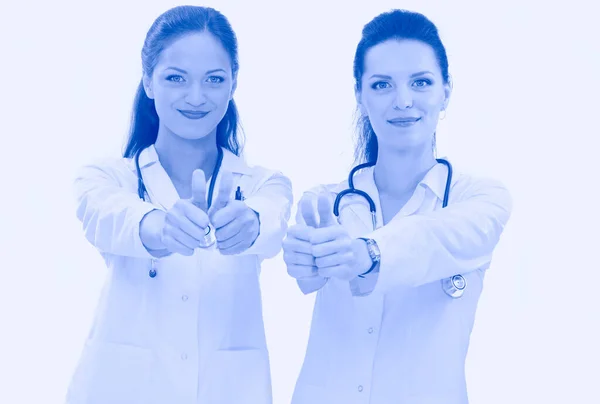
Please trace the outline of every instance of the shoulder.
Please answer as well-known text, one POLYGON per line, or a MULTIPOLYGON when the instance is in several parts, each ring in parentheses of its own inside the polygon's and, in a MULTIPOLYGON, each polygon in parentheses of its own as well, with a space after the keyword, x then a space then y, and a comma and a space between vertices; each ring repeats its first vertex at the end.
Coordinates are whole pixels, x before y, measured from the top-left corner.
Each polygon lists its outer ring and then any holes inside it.
POLYGON ((105 178, 120 182, 120 180, 134 176, 136 171, 133 159, 120 157, 104 157, 102 158, 97 158, 88 163, 81 166, 76 170, 75 179, 77 180, 96 179, 105 178))
POLYGON ((240 182, 245 185, 245 187, 250 189, 257 190, 265 186, 277 185, 282 186, 286 189, 286 193, 291 193, 292 183, 288 176, 286 175, 280 170, 268 167, 262 165, 248 164, 243 156, 238 156, 232 155, 229 162, 232 163, 230 168, 234 172, 241 174, 240 182))
POLYGON ((457 201, 462 201, 474 198, 480 198, 491 199, 498 203, 512 208, 512 197, 508 188, 504 182, 499 179, 474 173, 459 168, 454 170, 450 193, 450 199, 457 201))

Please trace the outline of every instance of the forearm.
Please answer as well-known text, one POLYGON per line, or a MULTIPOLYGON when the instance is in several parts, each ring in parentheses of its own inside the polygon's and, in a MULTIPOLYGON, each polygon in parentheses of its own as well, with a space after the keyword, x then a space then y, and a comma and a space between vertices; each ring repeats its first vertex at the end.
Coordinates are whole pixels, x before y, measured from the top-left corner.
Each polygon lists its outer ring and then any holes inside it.
POLYGON ((505 188, 495 182, 481 187, 473 186, 463 200, 445 208, 428 213, 395 218, 387 225, 374 231, 369 237, 375 239, 381 251, 381 261, 377 284, 381 291, 396 285, 418 286, 458 274, 468 272, 489 266, 493 252, 509 219, 512 208, 512 200, 505 188))
POLYGON ((154 257, 140 240, 140 224, 145 216, 156 209, 152 204, 140 200, 135 193, 123 188, 117 179, 111 174, 109 169, 103 166, 91 165, 81 169, 74 182, 74 191, 77 203, 76 215, 81 222, 86 239, 101 252, 116 255, 146 258, 154 257))

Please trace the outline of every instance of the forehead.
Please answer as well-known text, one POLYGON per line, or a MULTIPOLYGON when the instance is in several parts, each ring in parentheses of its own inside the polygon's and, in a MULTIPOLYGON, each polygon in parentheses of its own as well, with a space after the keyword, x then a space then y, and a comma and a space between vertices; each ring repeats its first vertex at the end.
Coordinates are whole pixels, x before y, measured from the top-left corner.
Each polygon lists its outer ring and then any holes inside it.
POLYGON ((364 76, 367 77, 373 74, 384 74, 389 75, 398 74, 409 75, 421 71, 429 71, 442 75, 434 52, 431 46, 420 41, 410 40, 390 40, 381 43, 369 49, 365 55, 364 76))
POLYGON ((158 58, 156 68, 161 69, 169 67, 176 67, 191 72, 198 72, 202 73, 209 70, 220 69, 227 71, 231 71, 231 62, 228 54, 220 42, 211 33, 201 32, 186 35, 177 39, 168 45, 161 53, 158 58))

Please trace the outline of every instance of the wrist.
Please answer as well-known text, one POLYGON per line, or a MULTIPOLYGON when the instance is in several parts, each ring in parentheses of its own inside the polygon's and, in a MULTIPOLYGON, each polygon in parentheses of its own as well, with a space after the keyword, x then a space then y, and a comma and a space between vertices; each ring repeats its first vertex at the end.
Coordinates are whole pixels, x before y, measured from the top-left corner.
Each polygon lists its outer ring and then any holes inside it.
POLYGON ((369 270, 373 264, 368 248, 367 244, 364 239, 360 238, 353 240, 353 249, 355 253, 357 267, 356 270, 356 275, 359 276, 363 274, 369 270))
POLYGON ((261 224, 260 219, 260 214, 252 209, 250 210, 255 214, 256 220, 256 234, 253 241, 252 242, 251 246, 254 245, 260 234, 260 226, 261 224))
POLYGON ((139 232, 141 241, 145 248, 150 251, 157 251, 164 250, 165 246, 162 241, 161 234, 166 214, 158 208, 147 213, 140 222, 139 232))
POLYGON ((372 239, 362 237, 357 239, 363 242, 366 250, 369 257, 369 261, 370 265, 366 270, 357 275, 358 277, 363 278, 368 274, 374 271, 378 267, 381 258, 381 254, 378 246, 376 241, 372 239))

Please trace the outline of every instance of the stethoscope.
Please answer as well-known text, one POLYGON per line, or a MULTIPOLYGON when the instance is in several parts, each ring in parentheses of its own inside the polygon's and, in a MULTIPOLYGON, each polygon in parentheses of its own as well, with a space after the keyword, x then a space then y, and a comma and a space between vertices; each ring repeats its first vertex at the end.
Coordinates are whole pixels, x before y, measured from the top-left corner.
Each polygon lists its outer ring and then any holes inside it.
MULTIPOLYGON (((218 153, 217 160, 210 181, 207 202, 207 208, 211 207, 217 177, 221 167, 223 158, 223 152, 221 147, 217 147, 218 153)), ((143 150, 139 150, 134 157, 138 182, 138 195, 141 200, 146 201, 146 197, 147 191, 143 179, 139 163, 139 159, 140 155, 143 150)), ((210 248, 216 241, 214 234, 211 230, 210 224, 206 229, 206 230, 201 248, 210 248)), ((155 263, 153 259, 152 268, 149 273, 152 278, 156 276, 155 263)))
MULTIPOLYGON (((354 187, 353 178, 356 172, 362 169, 374 166, 375 163, 370 162, 358 165, 351 170, 348 179, 349 188, 338 193, 333 206, 333 212, 336 217, 339 217, 339 210, 341 201, 343 197, 351 194, 355 194, 363 197, 368 202, 372 220, 373 230, 376 230, 376 207, 372 198, 365 192, 354 187)), ((466 287, 466 280, 462 275, 458 274, 448 278, 441 280, 442 288, 447 295, 453 298, 458 298, 462 296, 466 287)), ((442 208, 447 207, 453 171, 450 163, 444 159, 436 159, 437 162, 446 165, 448 171, 442 206, 442 208)))

